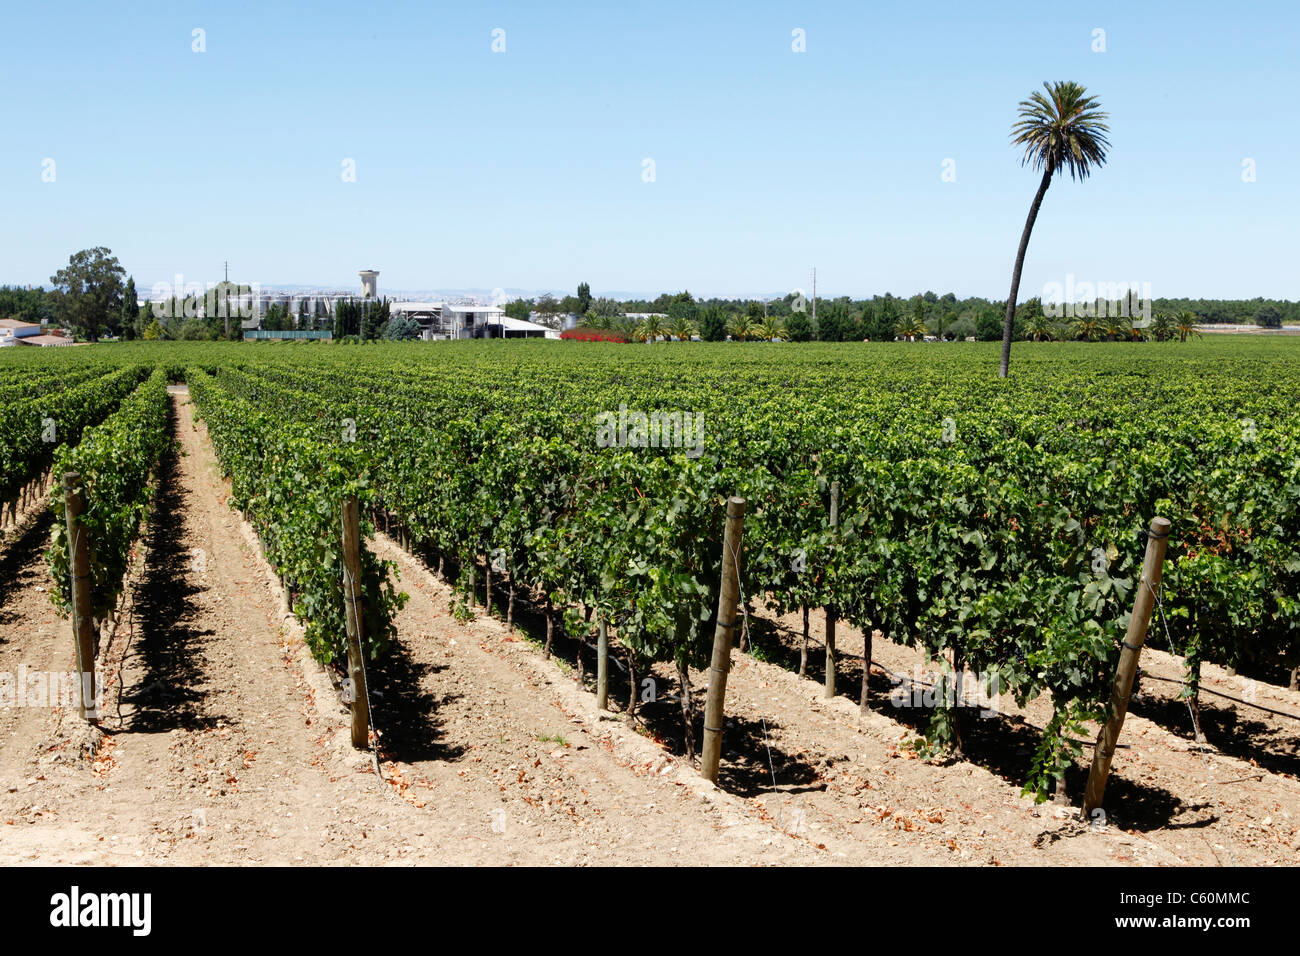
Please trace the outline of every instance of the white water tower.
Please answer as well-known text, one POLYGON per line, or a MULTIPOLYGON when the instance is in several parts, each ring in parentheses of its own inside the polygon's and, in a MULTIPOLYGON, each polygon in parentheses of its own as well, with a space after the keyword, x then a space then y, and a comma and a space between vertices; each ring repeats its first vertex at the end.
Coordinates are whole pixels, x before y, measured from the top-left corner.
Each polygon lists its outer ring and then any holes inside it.
POLYGON ((363 298, 377 298, 377 278, 380 272, 373 270, 361 270, 359 273, 362 283, 362 292, 363 298))

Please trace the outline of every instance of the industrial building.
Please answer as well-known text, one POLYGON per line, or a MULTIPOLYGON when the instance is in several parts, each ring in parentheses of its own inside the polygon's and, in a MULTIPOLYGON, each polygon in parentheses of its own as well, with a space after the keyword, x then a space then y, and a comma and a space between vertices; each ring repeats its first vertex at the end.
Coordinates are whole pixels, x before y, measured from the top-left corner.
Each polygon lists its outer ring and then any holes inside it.
MULTIPOLYGON (((415 320, 419 326, 421 339, 428 341, 487 338, 559 338, 559 332, 537 322, 507 317, 500 306, 464 303, 388 300, 390 317, 405 316, 415 320)), ((285 306, 292 315, 297 315, 299 303, 305 298, 309 305, 308 313, 316 324, 330 321, 340 300, 357 298, 353 294, 334 292, 295 297, 282 293, 261 292, 251 297, 252 316, 242 320, 242 329, 246 338, 274 338, 309 337, 305 332, 286 333, 260 332, 266 308, 277 303, 285 306), (322 304, 324 315, 316 316, 318 302, 322 304)), ((361 281, 361 299, 380 300, 377 283, 379 271, 366 269, 358 271, 361 281)), ((328 331, 312 332, 311 337, 330 338, 328 331)))
POLYGON ((398 301, 389 303, 390 315, 405 315, 415 320, 420 326, 422 340, 441 340, 487 338, 559 338, 559 332, 537 323, 506 317, 501 307, 472 304, 451 304, 440 302, 415 302, 398 301))

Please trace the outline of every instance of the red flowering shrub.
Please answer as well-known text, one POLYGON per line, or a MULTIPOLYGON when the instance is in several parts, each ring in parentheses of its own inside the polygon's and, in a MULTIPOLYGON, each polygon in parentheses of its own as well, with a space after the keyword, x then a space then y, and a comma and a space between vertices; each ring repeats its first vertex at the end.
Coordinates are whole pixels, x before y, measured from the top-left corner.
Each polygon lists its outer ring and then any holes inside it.
POLYGON ((587 342, 610 342, 624 344, 630 343, 628 337, 620 332, 591 329, 577 328, 565 330, 561 333, 560 339, 587 342))

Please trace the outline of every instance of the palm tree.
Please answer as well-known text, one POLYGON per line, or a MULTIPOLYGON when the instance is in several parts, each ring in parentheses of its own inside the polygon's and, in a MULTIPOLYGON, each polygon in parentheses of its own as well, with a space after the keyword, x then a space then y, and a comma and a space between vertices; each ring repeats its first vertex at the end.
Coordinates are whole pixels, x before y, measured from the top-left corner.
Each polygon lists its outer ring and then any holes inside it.
POLYGON ((1036 342, 1051 341, 1055 334, 1055 325, 1048 316, 1040 311, 1030 319, 1028 330, 1036 342))
POLYGON ((1151 325, 1151 329, 1156 341, 1163 342, 1172 337, 1174 330, 1174 318, 1167 312, 1162 311, 1155 314, 1151 325))
POLYGON ((1179 336, 1179 342, 1186 342, 1190 336, 1202 337, 1201 333, 1196 327, 1196 318, 1193 312, 1189 311, 1183 311, 1179 316, 1176 323, 1175 328, 1179 336))
POLYGON ((771 316, 762 319, 754 328, 753 335, 757 340, 766 341, 785 341, 788 337, 787 330, 779 317, 771 316))
POLYGON ((743 341, 749 338, 753 337, 755 327, 753 323, 745 313, 739 313, 728 324, 727 330, 732 339, 739 341, 743 341))
POLYGON ((923 340, 928 331, 923 321, 915 316, 911 316, 900 321, 895 328, 896 335, 908 341, 914 341, 923 340))
POLYGON ((1054 176, 1067 168, 1072 178, 1079 180, 1086 178, 1094 168, 1104 164, 1108 147, 1106 114, 1097 110, 1098 100, 1089 96, 1082 85, 1072 82, 1043 83, 1048 95, 1036 91, 1019 104, 1019 120, 1012 129, 1012 143, 1026 146, 1022 164, 1043 170, 1043 175, 1029 212, 1016 256, 1006 310, 999 377, 1006 378, 1008 371, 1015 312, 1022 269, 1029 240, 1043 198, 1054 176))
POLYGON ((655 341, 663 333, 663 329, 658 317, 651 315, 645 318, 639 325, 636 331, 636 336, 640 341, 649 343, 655 341))
POLYGON ((1115 342, 1125 335, 1127 331, 1126 323, 1119 317, 1113 314, 1108 314, 1100 325, 1101 328, 1105 333, 1107 341, 1115 342))
POLYGON ((1083 316, 1076 319, 1073 325, 1073 332, 1076 338, 1081 340, 1090 342, 1095 340, 1098 329, 1098 325, 1095 319, 1088 316, 1083 316))
POLYGON ((689 318, 683 315, 678 317, 671 325, 668 330, 669 334, 681 341, 690 341, 692 337, 696 334, 696 328, 689 318))

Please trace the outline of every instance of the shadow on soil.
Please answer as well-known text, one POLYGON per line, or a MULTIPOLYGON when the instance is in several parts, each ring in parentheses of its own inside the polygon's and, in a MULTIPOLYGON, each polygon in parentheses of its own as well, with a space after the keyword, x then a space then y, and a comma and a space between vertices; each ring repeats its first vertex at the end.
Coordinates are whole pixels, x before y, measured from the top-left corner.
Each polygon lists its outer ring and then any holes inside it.
MULTIPOLYGON (((50 580, 42 555, 48 542, 54 514, 44 508, 21 532, 12 535, 0 548, 0 628, 7 628, 17 623, 20 618, 13 606, 21 593, 39 586, 48 588, 50 580)), ((9 643, 4 630, 0 630, 0 644, 9 643)))
MULTIPOLYGON (((1022 786, 1030 771, 1033 754, 1041 739, 1040 730, 1018 715, 990 714, 983 717, 977 708, 965 708, 961 719, 963 749, 960 757, 950 756, 943 762, 951 764, 963 761, 979 765, 1015 786, 1022 786)), ((1164 788, 1134 783, 1118 775, 1112 775, 1107 785, 1106 804, 1124 807, 1123 826, 1140 831, 1179 828, 1168 822, 1177 815, 1197 808, 1164 788)), ((876 668, 869 677, 869 696, 871 709, 913 730, 919 738, 930 724, 932 709, 920 704, 920 693, 913 694, 909 676, 901 684, 876 668), (900 706, 891 697, 894 693, 906 703, 900 706)), ((776 625, 772 620, 750 616, 750 631, 754 656, 795 672, 799 668, 802 637, 776 625)), ((837 695, 859 703, 863 665, 859 657, 842 656, 837 662, 837 695)), ((1081 805, 1089 768, 1076 762, 1066 773, 1066 793, 1074 807, 1081 805)), ((826 654, 822 644, 810 641, 806 678, 823 684, 826 654)), ((1083 747, 1083 760, 1091 760, 1091 747, 1083 747)), ((1208 826, 1212 819, 1184 825, 1208 826)))
MULTIPOLYGON (((1258 718, 1252 717, 1249 710, 1239 711, 1230 705, 1219 706, 1215 698, 1209 695, 1202 695, 1200 703, 1200 725, 1207 741, 1221 752, 1245 761, 1252 761, 1261 768, 1274 773, 1300 775, 1300 723, 1276 716, 1265 721, 1263 711, 1258 718), (1284 727, 1283 723, 1291 723, 1291 729, 1284 727)), ((1189 740, 1195 739, 1187 702, 1177 697, 1163 696, 1166 692, 1147 683, 1141 696, 1135 696, 1130 706, 1131 712, 1142 716, 1189 740)))
MULTIPOLYGON (((719 783, 723 789, 746 797, 772 792, 774 772, 777 790, 788 793, 824 789, 817 767, 803 755, 791 755, 767 742, 773 724, 729 717, 725 728, 723 760, 719 783)), ((686 753, 678 680, 673 666, 661 664, 649 671, 631 661, 626 648, 611 639, 608 688, 608 708, 611 715, 626 714, 634 680, 638 693, 632 726, 669 752, 680 757, 686 753), (653 691, 643 683, 648 678, 654 680, 653 691)), ((560 669, 576 684, 580 678, 585 691, 595 694, 597 659, 594 623, 585 642, 565 632, 556 613, 550 654, 560 669)), ((515 597, 513 623, 522 638, 544 649, 546 638, 545 606, 520 590, 515 597)), ((705 683, 698 673, 692 681, 693 727, 697 755, 703 739, 705 683)), ((507 617, 508 583, 494 577, 491 615, 503 621, 507 617)), ((438 566, 437 554, 415 548, 410 552, 431 571, 438 566)), ((461 571, 451 559, 445 558, 445 577, 453 582, 461 571)), ((478 613, 483 613, 483 567, 477 570, 478 613)))
MULTIPOLYGON (((799 792, 825 789, 814 755, 790 754, 768 744, 773 724, 728 717, 719 785, 729 792, 748 797, 774 791, 799 792)), ((626 713, 633 676, 638 689, 634 723, 639 731, 678 757, 685 753, 679 686, 674 669, 662 664, 650 672, 629 673, 628 651, 611 640, 608 695, 611 713, 626 713), (655 680, 654 701, 646 700, 645 678, 655 680)), ((1022 785, 1041 737, 1039 730, 1022 717, 997 714, 982 717, 973 709, 963 717, 963 754, 946 762, 964 761, 979 765, 1016 786, 1022 785)), ((1112 775, 1107 787, 1107 805, 1124 806, 1123 827, 1143 832, 1158 829, 1202 828, 1213 825, 1218 815, 1208 803, 1185 801, 1168 790, 1112 775), (1194 812, 1198 819, 1170 824, 1175 817, 1194 812)), ((800 661, 800 637, 776 626, 773 621, 750 615, 750 653, 756 658, 797 672, 800 661)), ((557 621, 553 635, 552 656, 569 677, 594 693, 596 657, 594 632, 585 642, 563 632, 557 621)), ((872 708, 921 735, 929 724, 932 712, 924 706, 897 706, 890 698, 898 683, 877 669, 870 674, 869 691, 872 708)), ((545 609, 522 592, 516 595, 513 622, 524 638, 542 648, 546 633, 545 609)), ((861 660, 845 656, 837 664, 839 695, 858 703, 862 673, 861 660)), ((1080 804, 1088 773, 1087 764, 1077 763, 1066 772, 1066 793, 1075 808, 1080 804)), ((698 676, 693 681, 694 730, 697 752, 703 737, 704 684, 698 676)), ((820 683, 824 679, 824 648, 810 642, 806 677, 820 683)), ((493 593, 493 616, 505 619, 506 594, 504 585, 493 593)), ((431 569, 437 566, 436 555, 415 553, 431 569)), ((455 580, 457 568, 447 561, 448 578, 455 580)), ((1091 747, 1084 747, 1084 761, 1090 759, 1091 747)), ((1206 730, 1218 726, 1212 717, 1206 730)))
POLYGON ((443 672, 447 667, 416 660, 408 648, 396 640, 378 661, 367 662, 367 678, 371 688, 372 722, 381 732, 381 750, 385 758, 408 763, 437 760, 455 761, 465 754, 465 748, 447 741, 438 714, 438 708, 462 696, 454 693, 435 696, 422 688, 423 678, 443 672))
MULTIPOLYGON (((133 592, 134 639, 126 651, 128 664, 132 662, 143 670, 135 686, 122 689, 121 702, 131 707, 123 730, 136 733, 163 733, 176 729, 195 730, 208 728, 229 717, 209 712, 203 648, 214 632, 195 626, 199 611, 193 599, 205 590, 195 556, 186 545, 185 520, 188 496, 179 479, 179 449, 174 443, 166 450, 157 470, 158 489, 144 539, 147 550, 143 573, 133 592)), ((175 410, 169 411, 169 432, 176 435, 175 410)))

